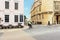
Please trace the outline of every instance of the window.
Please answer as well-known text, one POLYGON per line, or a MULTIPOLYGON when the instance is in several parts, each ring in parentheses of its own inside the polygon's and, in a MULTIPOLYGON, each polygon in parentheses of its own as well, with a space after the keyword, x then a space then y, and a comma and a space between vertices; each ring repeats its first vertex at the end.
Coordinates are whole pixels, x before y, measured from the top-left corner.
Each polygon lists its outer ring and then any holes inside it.
POLYGON ((20 15, 20 22, 23 22, 23 15, 20 15))
POLYGON ((42 14, 42 19, 44 19, 44 14, 42 14))
POLYGON ((9 2, 7 1, 5 1, 5 8, 8 9, 9 9, 9 2))
POLYGON ((60 10, 60 1, 54 1, 54 6, 56 10, 60 10))
POLYGON ((41 19, 41 14, 39 14, 39 19, 41 19))
POLYGON ((15 3, 15 8, 17 11, 18 7, 18 3, 15 3))
POLYGON ((15 22, 18 22, 18 15, 15 15, 15 22))
POLYGON ((41 11, 41 4, 39 7, 39 11, 41 11))
POLYGON ((9 15, 5 15, 5 22, 9 22, 9 15))

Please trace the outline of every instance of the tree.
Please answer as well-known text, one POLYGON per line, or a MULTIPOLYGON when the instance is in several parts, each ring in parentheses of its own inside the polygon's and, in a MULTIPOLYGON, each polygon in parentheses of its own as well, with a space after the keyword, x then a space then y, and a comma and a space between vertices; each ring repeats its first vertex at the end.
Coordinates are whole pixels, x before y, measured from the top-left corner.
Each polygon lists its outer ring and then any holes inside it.
POLYGON ((25 26, 27 21, 26 20, 27 18, 24 14, 24 22, 25 26))
POLYGON ((24 23, 27 18, 24 14, 24 23))

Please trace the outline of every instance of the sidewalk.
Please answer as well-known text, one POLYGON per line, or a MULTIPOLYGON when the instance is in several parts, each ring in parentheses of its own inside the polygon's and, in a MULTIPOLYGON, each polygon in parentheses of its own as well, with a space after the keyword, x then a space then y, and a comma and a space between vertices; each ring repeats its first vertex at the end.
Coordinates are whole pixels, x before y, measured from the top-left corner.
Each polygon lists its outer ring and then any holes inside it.
POLYGON ((30 36, 30 35, 23 31, 19 29, 18 29, 14 31, 4 32, 4 33, 2 37, 2 40, 36 40, 30 36))
POLYGON ((7 29, 0 29, 0 32, 9 32, 13 31, 22 30, 28 29, 28 25, 27 27, 25 24, 23 28, 19 28, 7 29))
POLYGON ((20 29, 5 29, 7 30, 3 30, 1 31, 0 29, 1 32, 0 33, 2 33, 2 36, 0 36, 0 40, 36 40, 34 38, 27 33, 23 31, 20 29))

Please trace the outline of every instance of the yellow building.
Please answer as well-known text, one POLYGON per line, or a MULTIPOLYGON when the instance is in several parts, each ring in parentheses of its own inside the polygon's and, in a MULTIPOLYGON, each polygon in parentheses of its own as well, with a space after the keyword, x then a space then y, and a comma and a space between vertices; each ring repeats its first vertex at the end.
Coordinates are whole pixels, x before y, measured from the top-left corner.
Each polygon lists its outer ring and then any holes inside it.
POLYGON ((35 0, 31 10, 31 19, 32 23, 37 24, 42 24, 46 25, 50 23, 51 24, 60 24, 60 0, 35 0))

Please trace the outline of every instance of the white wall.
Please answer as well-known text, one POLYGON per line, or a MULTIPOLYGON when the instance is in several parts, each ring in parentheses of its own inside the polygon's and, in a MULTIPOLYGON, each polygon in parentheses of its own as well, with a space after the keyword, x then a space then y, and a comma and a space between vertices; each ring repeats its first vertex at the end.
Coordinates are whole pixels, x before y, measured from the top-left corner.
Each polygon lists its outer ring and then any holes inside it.
MULTIPOLYGON (((13 25, 17 25, 17 23, 14 22, 14 15, 19 15, 19 18, 21 14, 24 15, 24 4, 23 6, 24 1, 22 0, 0 0, 0 18, 4 21, 0 23, 4 25, 6 25, 12 24, 13 25), (9 23, 5 23, 5 20, 4 15, 9 15, 9 20, 10 18, 9 23), (10 9, 5 9, 5 1, 9 1, 9 5, 10 3, 9 8, 10 9), (15 8, 14 5, 15 2, 18 2, 19 4, 19 9, 17 10, 13 9, 15 8)), ((19 22, 20 22, 19 20, 18 24, 19 22)), ((22 23, 24 23, 23 21, 22 23)))

